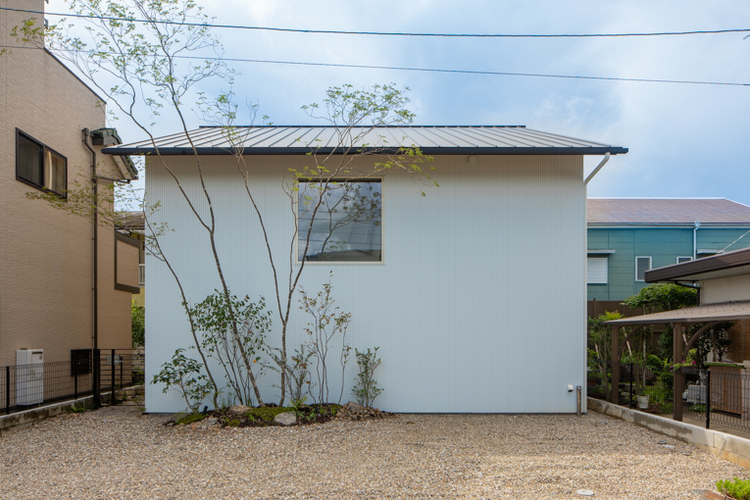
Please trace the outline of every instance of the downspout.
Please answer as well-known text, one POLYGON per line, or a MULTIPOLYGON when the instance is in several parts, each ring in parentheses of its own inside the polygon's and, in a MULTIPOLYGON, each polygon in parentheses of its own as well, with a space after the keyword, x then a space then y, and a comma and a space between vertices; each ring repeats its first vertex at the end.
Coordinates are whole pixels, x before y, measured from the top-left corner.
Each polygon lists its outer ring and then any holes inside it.
POLYGON ((693 236, 693 260, 697 260, 697 232, 701 224, 701 222, 699 221, 695 221, 694 225, 693 236))
POLYGON ((610 158, 610 154, 608 151, 605 155, 603 159, 598 165, 589 175, 585 180, 584 183, 586 186, 593 178, 609 160, 610 158))
POLYGON ((90 152, 92 157, 91 170, 91 176, 93 200, 92 221, 93 232, 92 236, 93 244, 93 282, 92 291, 93 317, 92 340, 93 349, 98 349, 98 181, 96 173, 96 153, 88 142, 89 134, 89 129, 85 127, 82 131, 82 142, 90 152))
MULTIPOLYGON (((584 181, 584 205, 585 209, 584 224, 584 233, 585 237, 584 244, 585 249, 588 249, 587 235, 588 237, 587 214, 587 185, 593 178, 603 167, 610 160, 610 152, 606 152, 604 157, 594 170, 588 175, 584 181)), ((577 386, 577 414, 581 416, 582 394, 581 386, 577 386)), ((584 303, 587 303, 587 284, 584 287, 584 298, 583 296, 584 303)), ((588 326, 586 329, 586 341, 588 341, 588 326)), ((585 355, 584 357, 584 367, 586 366, 585 355)), ((586 278, 584 274, 584 282, 586 278)), ((584 381, 586 377, 584 373, 584 381)), ((584 323, 587 324, 586 320, 584 323)))

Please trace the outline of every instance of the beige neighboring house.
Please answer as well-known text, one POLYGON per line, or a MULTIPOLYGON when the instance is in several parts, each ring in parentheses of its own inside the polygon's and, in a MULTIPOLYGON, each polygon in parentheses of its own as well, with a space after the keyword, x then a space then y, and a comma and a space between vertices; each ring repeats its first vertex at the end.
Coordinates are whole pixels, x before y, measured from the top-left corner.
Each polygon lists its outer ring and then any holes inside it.
POLYGON ((145 307, 145 240, 144 236, 145 230, 145 217, 143 211, 127 211, 121 213, 121 219, 119 222, 119 226, 130 233, 133 236, 140 240, 139 253, 139 261, 138 281, 139 287, 138 291, 132 294, 132 299, 138 306, 145 307))
MULTIPOLYGON (((101 187, 115 179, 129 180, 137 176, 128 158, 100 154, 102 147, 120 143, 114 129, 106 129, 105 108, 98 95, 50 53, 10 36, 10 30, 35 14, 4 10, 0 15, 0 45, 14 47, 0 57, 0 235, 0 366, 16 364, 16 351, 23 349, 44 349, 44 362, 67 361, 71 359, 71 350, 98 347, 103 349, 130 348, 130 294, 138 289, 138 241, 118 233, 111 227, 92 224, 92 218, 71 215, 41 200, 27 200, 26 193, 43 191, 64 194, 66 189, 75 189, 74 181, 90 186, 94 168, 101 187)), ((43 11, 45 0, 0 0, 0 7, 43 11)), ((44 23, 39 15, 38 25, 44 23)))

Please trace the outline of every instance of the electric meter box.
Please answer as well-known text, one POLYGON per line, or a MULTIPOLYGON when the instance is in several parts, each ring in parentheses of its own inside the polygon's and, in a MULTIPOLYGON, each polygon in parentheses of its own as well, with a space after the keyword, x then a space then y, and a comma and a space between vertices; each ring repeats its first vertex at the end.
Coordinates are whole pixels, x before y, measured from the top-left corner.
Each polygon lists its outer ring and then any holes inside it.
POLYGON ((16 365, 15 369, 16 387, 16 404, 20 406, 27 406, 41 403, 44 399, 44 353, 43 349, 25 349, 16 351, 16 365))

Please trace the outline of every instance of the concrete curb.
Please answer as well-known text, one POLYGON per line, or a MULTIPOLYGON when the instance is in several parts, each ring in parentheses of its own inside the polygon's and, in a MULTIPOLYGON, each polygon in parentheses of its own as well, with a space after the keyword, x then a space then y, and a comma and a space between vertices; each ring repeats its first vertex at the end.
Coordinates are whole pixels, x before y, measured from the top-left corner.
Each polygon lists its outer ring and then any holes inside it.
MULTIPOLYGON (((88 406, 93 405, 93 396, 88 396, 77 399, 65 401, 41 407, 31 409, 6 415, 0 415, 0 436, 19 431, 32 426, 34 424, 45 419, 69 412, 71 408, 75 407, 88 406)), ((128 394, 139 391, 143 391, 143 385, 117 390, 117 394, 124 393, 128 394)), ((101 399, 105 402, 110 393, 102 393, 101 399)))
POLYGON ((708 429, 619 406, 597 399, 587 398, 588 409, 596 412, 623 420, 694 445, 719 457, 750 470, 750 440, 722 432, 708 429))
POLYGON ((59 403, 1 416, 0 417, 0 436, 19 431, 32 426, 36 422, 65 413, 75 406, 93 405, 93 396, 86 397, 59 403))

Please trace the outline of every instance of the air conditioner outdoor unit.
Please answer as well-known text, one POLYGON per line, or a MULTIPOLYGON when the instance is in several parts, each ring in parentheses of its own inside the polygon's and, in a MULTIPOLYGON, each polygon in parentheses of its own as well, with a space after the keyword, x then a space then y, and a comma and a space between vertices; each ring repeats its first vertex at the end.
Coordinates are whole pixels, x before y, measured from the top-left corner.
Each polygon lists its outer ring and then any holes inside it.
POLYGON ((44 398, 44 355, 42 349, 16 350, 16 404, 21 406, 38 404, 42 402, 44 398))

